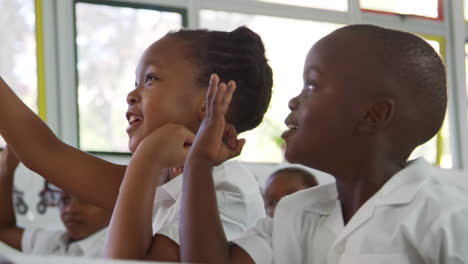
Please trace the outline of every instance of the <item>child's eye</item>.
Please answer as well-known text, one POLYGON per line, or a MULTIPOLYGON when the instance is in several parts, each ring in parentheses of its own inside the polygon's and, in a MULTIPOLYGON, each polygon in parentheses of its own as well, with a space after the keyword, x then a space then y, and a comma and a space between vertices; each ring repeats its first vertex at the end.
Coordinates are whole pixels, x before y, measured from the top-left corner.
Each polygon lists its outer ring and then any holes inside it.
POLYGON ((147 83, 151 81, 156 81, 160 79, 156 76, 151 74, 148 74, 146 77, 145 83, 147 83))
POLYGON ((315 83, 314 83, 310 81, 308 81, 305 86, 307 87, 304 87, 308 90, 312 90, 316 88, 316 87, 315 83))
POLYGON ((317 87, 318 86, 314 83, 316 82, 310 81, 306 81, 304 84, 304 92, 310 92, 316 89, 317 87))

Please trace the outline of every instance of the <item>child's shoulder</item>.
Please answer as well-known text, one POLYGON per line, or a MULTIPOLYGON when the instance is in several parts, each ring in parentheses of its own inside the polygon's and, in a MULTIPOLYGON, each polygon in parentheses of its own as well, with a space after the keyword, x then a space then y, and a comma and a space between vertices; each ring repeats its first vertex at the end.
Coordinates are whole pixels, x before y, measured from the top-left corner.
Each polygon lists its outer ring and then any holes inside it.
POLYGON ((287 196, 280 200, 276 210, 276 214, 280 211, 288 215, 293 215, 307 213, 311 213, 321 215, 326 215, 331 213, 336 206, 338 198, 338 194, 336 188, 336 184, 333 182, 325 184, 306 189, 287 196))
POLYGON ((57 229, 50 229, 39 227, 27 227, 24 231, 21 243, 22 247, 22 251, 25 253, 38 254, 49 254, 59 249, 63 249, 67 247, 69 243, 69 236, 65 230, 57 229))
POLYGON ((228 161, 216 166, 213 170, 213 175, 215 182, 215 188, 217 192, 221 191, 241 195, 249 195, 253 193, 259 193, 259 186, 256 178, 253 172, 246 167, 245 165, 238 161, 228 161))
POLYGON ((419 189, 417 195, 421 200, 425 200, 424 203, 439 207, 441 211, 447 211, 463 207, 468 208, 468 203, 464 202, 468 200, 468 176, 466 172, 453 169, 444 169, 433 167, 431 171, 430 176, 423 186, 423 187, 419 189))

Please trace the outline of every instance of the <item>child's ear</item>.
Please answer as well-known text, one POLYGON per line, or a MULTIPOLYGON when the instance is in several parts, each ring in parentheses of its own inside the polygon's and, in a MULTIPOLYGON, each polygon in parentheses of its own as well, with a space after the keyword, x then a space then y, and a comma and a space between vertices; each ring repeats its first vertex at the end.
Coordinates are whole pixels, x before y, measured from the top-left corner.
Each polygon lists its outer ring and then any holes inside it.
POLYGON ((362 134, 372 134, 377 132, 388 127, 392 121, 395 113, 395 109, 396 105, 395 100, 391 98, 384 98, 384 99, 374 103, 369 107, 366 110, 364 114, 358 123, 357 131, 362 134))

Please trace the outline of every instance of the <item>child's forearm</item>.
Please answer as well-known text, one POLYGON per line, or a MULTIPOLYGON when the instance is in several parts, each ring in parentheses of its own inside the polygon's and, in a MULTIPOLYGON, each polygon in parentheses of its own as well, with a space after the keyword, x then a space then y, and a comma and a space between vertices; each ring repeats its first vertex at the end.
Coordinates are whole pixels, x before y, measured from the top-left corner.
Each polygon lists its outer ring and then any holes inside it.
POLYGON ((104 208, 112 209, 115 203, 119 187, 125 171, 125 167, 108 162, 78 150, 60 141, 42 120, 24 104, 0 77, 0 134, 15 151, 18 158, 24 165, 69 193, 76 196, 82 200, 87 201, 104 208))
POLYGON ((40 170, 40 152, 52 148, 61 143, 53 133, 41 119, 24 104, 4 81, 0 76, 0 134, 16 152, 19 159, 29 167, 40 170))
POLYGON ((228 263, 229 259, 229 245, 224 233, 218 210, 214 183, 212 175, 213 165, 199 157, 191 157, 189 156, 185 164, 183 185, 180 228, 180 233, 181 262, 208 263, 228 263))
POLYGON ((0 241, 1 241, 21 251, 21 241, 22 237, 23 229, 17 227, 16 222, 16 218, 14 209, 12 195, 13 197, 14 175, 14 169, 0 168, 0 241))
POLYGON ((146 255, 151 247, 152 239, 152 213, 156 189, 159 181, 159 169, 148 170, 147 162, 140 160, 136 154, 127 168, 126 174, 122 183, 116 205, 114 209, 108 235, 106 242, 105 252, 107 257, 126 259, 143 259, 146 255))

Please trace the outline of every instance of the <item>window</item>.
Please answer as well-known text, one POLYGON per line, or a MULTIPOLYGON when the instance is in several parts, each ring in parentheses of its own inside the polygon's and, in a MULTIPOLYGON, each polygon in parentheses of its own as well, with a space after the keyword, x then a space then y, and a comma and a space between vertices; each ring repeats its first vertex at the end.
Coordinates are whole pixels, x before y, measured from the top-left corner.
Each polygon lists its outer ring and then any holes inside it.
POLYGON ((284 120, 290 112, 288 108, 288 101, 299 93, 303 87, 302 78, 304 60, 308 51, 317 40, 341 26, 336 24, 281 18, 206 10, 202 10, 200 18, 201 27, 219 30, 232 30, 241 25, 246 25, 260 35, 263 39, 270 64, 274 71, 274 82, 273 93, 270 107, 261 125, 255 129, 247 132, 240 136, 247 139, 247 143, 239 159, 251 162, 280 162, 284 160, 282 151, 283 141, 280 136, 285 129, 284 120), (285 46, 289 48, 285 51, 285 46))
MULTIPOLYGON (((161 8, 135 5, 131 7, 106 5, 78 2, 76 8, 78 79, 79 142, 81 149, 88 151, 111 152, 128 152, 127 142, 128 138, 125 130, 127 123, 125 116, 127 110, 126 95, 132 90, 135 79, 135 68, 142 53, 149 45, 163 36, 168 32, 182 27, 185 19, 185 10, 161 8)), ((96 1, 97 4, 104 1, 96 1)))
POLYGON ((361 8, 366 10, 379 11, 387 13, 392 13, 408 15, 413 15, 431 18, 441 18, 443 13, 440 6, 438 0, 413 0, 409 1, 405 0, 360 0, 361 8))
POLYGON ((340 11, 347 11, 348 7, 348 1, 346 0, 261 0, 259 1, 267 2, 276 3, 295 6, 309 7, 340 11))
MULTIPOLYGON (((14 90, 17 94, 33 111, 37 112, 38 107, 37 100, 37 92, 38 88, 37 81, 37 66, 35 25, 36 23, 34 0, 0 0, 0 4, 2 11, 0 18, 0 33, 2 41, 0 52, 0 71, 4 79, 14 90)), ((4 140, 0 137, 0 148, 5 146, 4 140)))

